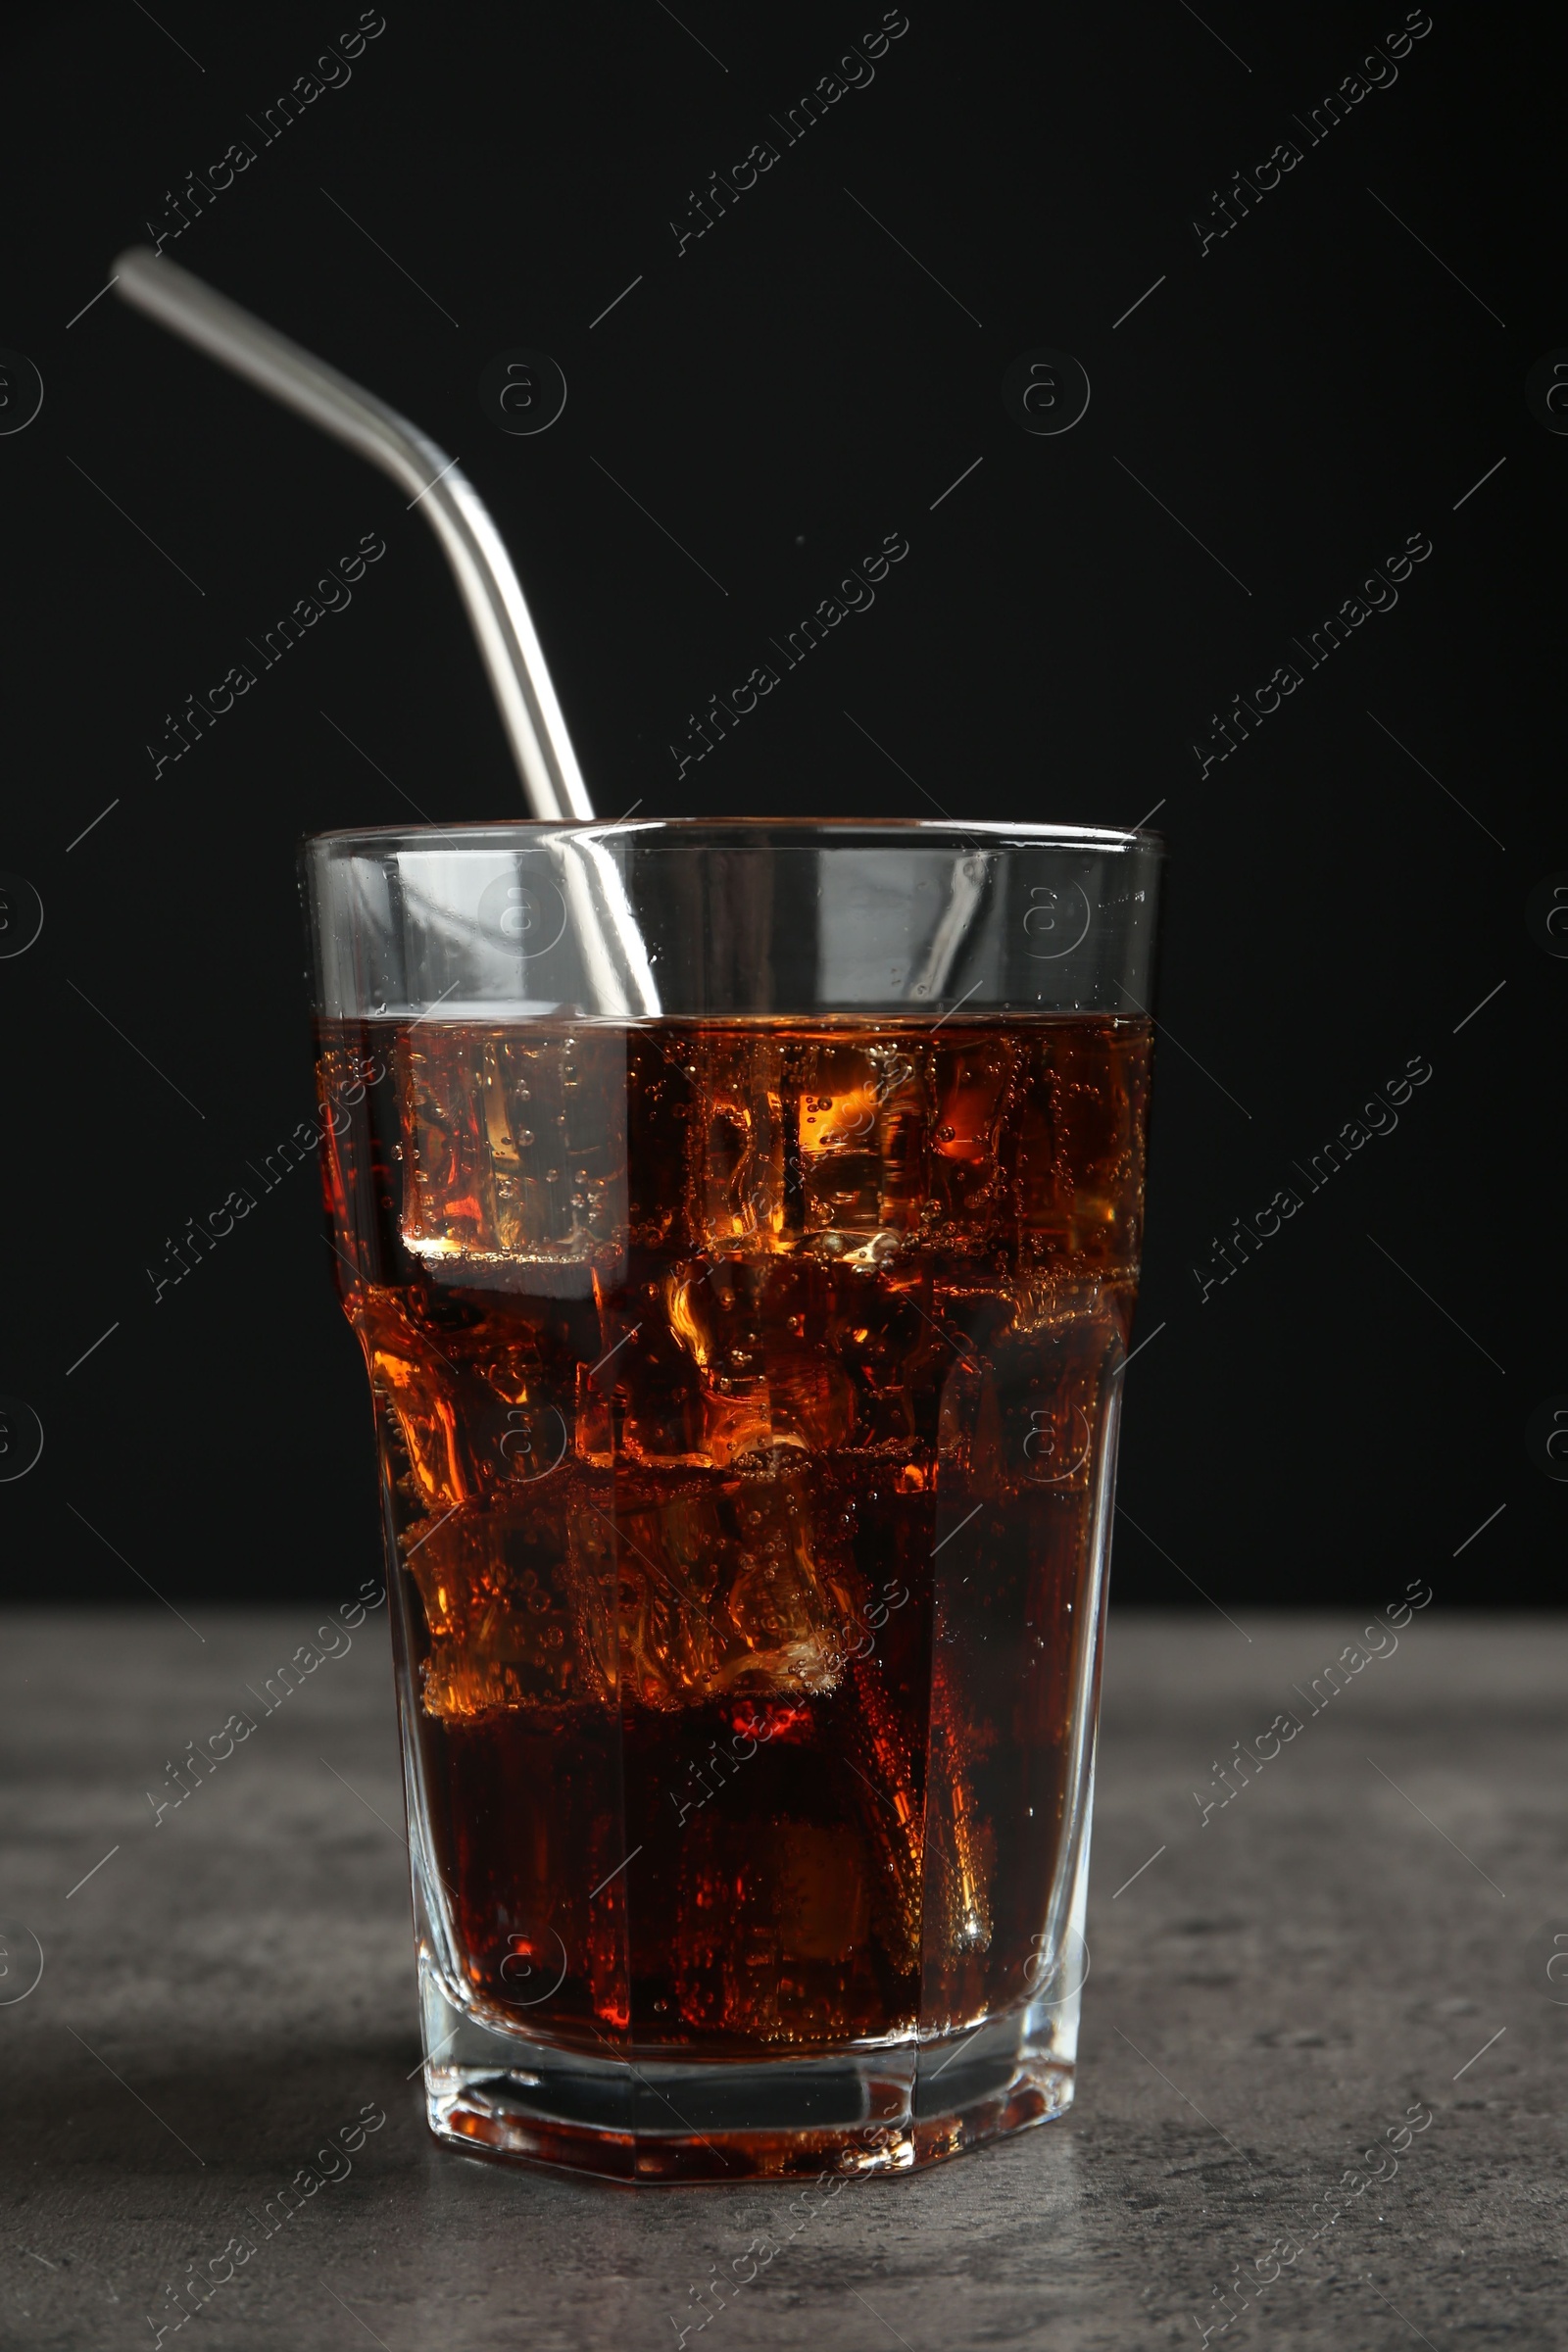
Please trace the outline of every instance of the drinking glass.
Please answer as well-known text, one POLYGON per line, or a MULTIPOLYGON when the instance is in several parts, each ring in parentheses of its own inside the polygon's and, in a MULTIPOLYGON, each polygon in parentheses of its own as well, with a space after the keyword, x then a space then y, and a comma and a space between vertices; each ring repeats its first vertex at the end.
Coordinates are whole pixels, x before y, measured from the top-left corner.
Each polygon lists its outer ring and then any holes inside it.
POLYGON ((302 863, 315 963, 325 1192, 341 1298, 364 1349, 375 1405, 431 2129, 454 2146, 641 2181, 905 2171, 1062 2113, 1073 2097, 1102 1615, 1121 1391, 1141 1240, 1159 843, 1146 834, 992 823, 705 821, 490 825, 323 834, 302 863))

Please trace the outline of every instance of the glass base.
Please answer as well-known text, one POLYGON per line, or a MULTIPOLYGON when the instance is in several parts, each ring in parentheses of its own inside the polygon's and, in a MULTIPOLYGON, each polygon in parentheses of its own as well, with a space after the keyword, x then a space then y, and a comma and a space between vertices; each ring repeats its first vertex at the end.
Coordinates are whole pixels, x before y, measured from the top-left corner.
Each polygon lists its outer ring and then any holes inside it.
POLYGON ((436 2136, 466 2153, 547 2165, 626 2182, 672 2183, 909 2172, 1059 2116, 1073 2103, 1077 2003, 1034 2004, 941 2039, 845 2051, 828 2057, 696 2061, 650 2054, 592 2056, 476 2019, 454 2006, 428 1963, 423 1971, 427 2118, 436 2136))

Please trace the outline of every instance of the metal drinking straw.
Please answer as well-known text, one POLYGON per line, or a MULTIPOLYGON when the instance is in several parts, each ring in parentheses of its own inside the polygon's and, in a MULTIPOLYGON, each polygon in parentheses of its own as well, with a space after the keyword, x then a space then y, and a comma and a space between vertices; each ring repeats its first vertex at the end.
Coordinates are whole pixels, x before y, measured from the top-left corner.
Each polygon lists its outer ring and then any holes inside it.
POLYGON ((422 511, 444 549, 474 628, 532 813, 539 818, 591 818, 594 812, 515 571, 492 519, 473 488, 436 443, 383 402, 171 262, 141 247, 122 254, 113 266, 119 296, 357 452, 392 478, 422 511))
MULTIPOLYGON (((144 247, 126 250, 112 266, 119 296, 382 469, 420 507, 446 555, 477 639, 530 810, 536 818, 592 820, 594 811, 521 588, 504 542, 476 491, 439 446, 391 407, 178 267, 144 247)), ((661 1009, 648 957, 617 870, 604 848, 591 837, 561 844, 566 887, 604 1012, 647 1015, 661 1009)))

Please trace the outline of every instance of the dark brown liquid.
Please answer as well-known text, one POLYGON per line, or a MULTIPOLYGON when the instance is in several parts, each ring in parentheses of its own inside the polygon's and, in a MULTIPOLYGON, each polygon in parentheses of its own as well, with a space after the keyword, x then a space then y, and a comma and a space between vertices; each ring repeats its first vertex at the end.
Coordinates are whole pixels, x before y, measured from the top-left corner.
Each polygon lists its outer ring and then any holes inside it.
POLYGON ((1102 1483, 1138 1264, 1148 1024, 1069 1015, 947 1025, 363 1023, 323 1029, 320 1085, 338 1131, 323 1155, 343 1299, 368 1355, 402 1576, 418 1772, 454 1955, 475 2011, 579 2044, 779 2054, 955 2026, 1028 1996, 1067 1823, 1102 1483))

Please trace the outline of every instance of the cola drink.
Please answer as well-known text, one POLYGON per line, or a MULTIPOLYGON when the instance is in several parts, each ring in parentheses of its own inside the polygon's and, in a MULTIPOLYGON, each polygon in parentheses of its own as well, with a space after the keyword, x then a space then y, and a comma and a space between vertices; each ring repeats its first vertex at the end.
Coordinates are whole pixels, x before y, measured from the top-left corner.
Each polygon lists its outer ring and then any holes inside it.
POLYGON ((1078 1815, 1108 1484, 1139 1254, 1150 1023, 1068 1012, 989 1020, 323 1021, 318 1032, 326 1198, 341 1296, 370 1371, 404 1651, 412 1838, 431 1895, 430 1965, 465 2015, 590 2056, 792 2057, 951 2035, 1029 1999, 1061 1936, 1052 1909, 1078 1815))

